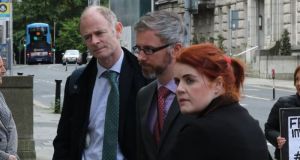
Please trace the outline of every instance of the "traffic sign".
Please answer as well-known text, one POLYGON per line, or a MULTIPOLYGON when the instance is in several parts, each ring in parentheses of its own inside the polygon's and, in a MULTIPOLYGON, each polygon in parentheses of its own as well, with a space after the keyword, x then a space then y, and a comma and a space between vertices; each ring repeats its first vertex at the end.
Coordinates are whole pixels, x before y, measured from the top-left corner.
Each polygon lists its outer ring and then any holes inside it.
POLYGON ((10 13, 11 3, 0 3, 0 20, 2 20, 9 21, 10 17, 10 13))

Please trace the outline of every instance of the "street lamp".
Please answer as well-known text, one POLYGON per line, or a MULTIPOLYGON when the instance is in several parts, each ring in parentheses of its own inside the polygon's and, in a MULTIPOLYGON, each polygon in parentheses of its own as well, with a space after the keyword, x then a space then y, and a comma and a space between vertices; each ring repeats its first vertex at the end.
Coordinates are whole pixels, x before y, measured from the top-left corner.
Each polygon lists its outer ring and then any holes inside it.
POLYGON ((24 38, 24 64, 26 64, 26 42, 24 38))
POLYGON ((22 47, 25 47, 24 38, 25 37, 22 37, 19 42, 19 50, 18 63, 21 64, 21 59, 22 51, 22 47), (23 42, 23 43, 22 44, 22 42, 23 42))
POLYGON ((24 64, 26 64, 26 41, 25 38, 23 42, 24 42, 23 46, 24 44, 24 64))
POLYGON ((55 40, 56 36, 55 38, 56 32, 56 22, 54 18, 54 25, 53 30, 54 34, 53 35, 53 64, 57 63, 55 62, 56 60, 56 53, 55 55, 56 48, 54 47, 56 47, 55 43, 56 45, 55 41, 56 43, 56 38, 55 40))

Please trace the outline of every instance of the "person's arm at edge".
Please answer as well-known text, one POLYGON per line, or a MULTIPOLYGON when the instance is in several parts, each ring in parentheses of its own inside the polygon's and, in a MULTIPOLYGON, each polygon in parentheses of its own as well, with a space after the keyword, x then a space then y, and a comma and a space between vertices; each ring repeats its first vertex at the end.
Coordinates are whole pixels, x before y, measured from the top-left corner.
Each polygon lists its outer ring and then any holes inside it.
POLYGON ((272 108, 267 121, 265 124, 265 136, 268 141, 274 146, 277 148, 278 146, 277 141, 277 137, 280 136, 280 132, 279 117, 279 110, 282 106, 280 99, 274 104, 274 106, 272 108))
POLYGON ((17 156, 18 140, 18 136, 15 122, 14 121, 12 114, 10 116, 10 122, 8 127, 7 127, 9 134, 7 150, 7 152, 9 155, 13 155, 16 156, 17 159, 19 159, 18 154, 17 156))

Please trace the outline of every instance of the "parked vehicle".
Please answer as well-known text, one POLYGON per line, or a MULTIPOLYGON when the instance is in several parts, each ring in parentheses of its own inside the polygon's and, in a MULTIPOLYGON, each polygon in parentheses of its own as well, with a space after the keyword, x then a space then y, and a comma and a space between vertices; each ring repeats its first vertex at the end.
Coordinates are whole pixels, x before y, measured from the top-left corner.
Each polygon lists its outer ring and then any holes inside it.
POLYGON ((63 53, 62 61, 63 65, 66 65, 66 63, 76 63, 80 65, 81 65, 82 60, 81 59, 81 55, 79 51, 80 50, 73 49, 69 49, 71 50, 66 50, 65 53, 63 53))
POLYGON ((89 63, 93 56, 88 50, 87 55, 87 59, 86 57, 87 63, 89 63))

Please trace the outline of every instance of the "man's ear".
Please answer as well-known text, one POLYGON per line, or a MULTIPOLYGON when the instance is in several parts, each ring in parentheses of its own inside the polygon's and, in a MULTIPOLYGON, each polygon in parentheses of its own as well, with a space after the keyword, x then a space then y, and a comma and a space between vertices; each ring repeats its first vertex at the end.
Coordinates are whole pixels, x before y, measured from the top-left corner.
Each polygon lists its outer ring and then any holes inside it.
POLYGON ((179 52, 183 47, 184 46, 180 43, 175 43, 173 48, 173 52, 171 52, 171 57, 172 55, 173 59, 175 58, 176 54, 180 53, 179 52))
POLYGON ((174 50, 174 52, 175 54, 179 52, 183 47, 184 46, 180 43, 175 43, 174 50))
POLYGON ((116 35, 118 39, 120 39, 122 34, 123 28, 123 26, 121 22, 117 22, 115 26, 116 35))

